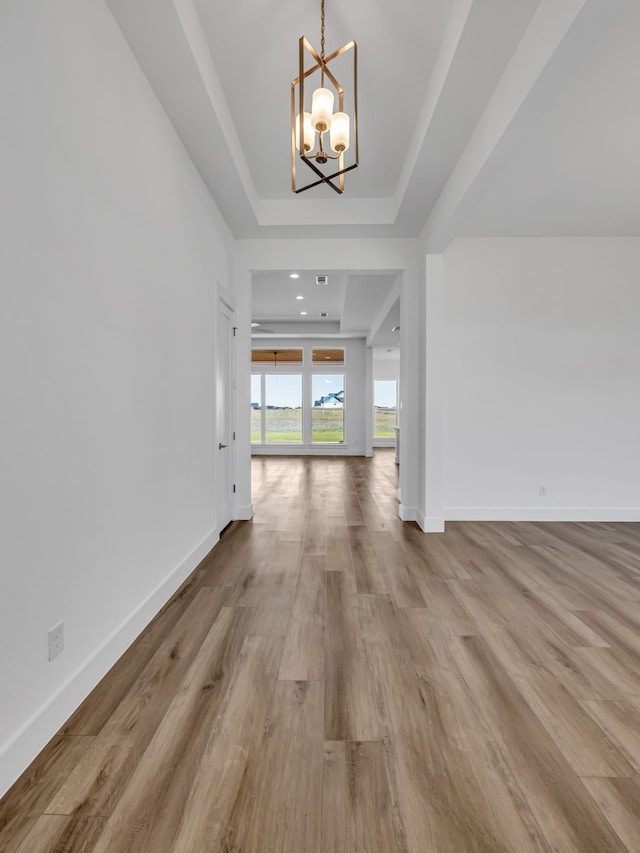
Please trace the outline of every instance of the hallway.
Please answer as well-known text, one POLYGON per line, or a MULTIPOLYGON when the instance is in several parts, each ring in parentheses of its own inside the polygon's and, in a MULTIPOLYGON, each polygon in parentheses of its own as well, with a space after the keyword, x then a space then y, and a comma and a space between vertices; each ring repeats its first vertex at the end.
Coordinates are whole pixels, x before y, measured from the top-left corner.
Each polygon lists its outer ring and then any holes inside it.
POLYGON ((282 853, 520 853, 555 850, 569 853, 638 851, 640 834, 640 524, 449 523, 445 535, 427 535, 397 517, 394 450, 379 449, 371 460, 360 457, 257 457, 252 460, 255 520, 236 523, 0 803, 0 850, 10 853, 54 853, 149 851, 156 853, 282 853))

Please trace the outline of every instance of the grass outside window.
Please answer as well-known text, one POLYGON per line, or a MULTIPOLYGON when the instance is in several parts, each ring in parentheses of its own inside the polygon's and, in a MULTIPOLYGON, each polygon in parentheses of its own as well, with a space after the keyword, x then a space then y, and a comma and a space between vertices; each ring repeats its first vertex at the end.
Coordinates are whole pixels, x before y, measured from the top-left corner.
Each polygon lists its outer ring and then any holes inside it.
POLYGON ((397 421, 397 409, 375 407, 375 427, 374 434, 375 438, 395 438, 395 428, 397 421))

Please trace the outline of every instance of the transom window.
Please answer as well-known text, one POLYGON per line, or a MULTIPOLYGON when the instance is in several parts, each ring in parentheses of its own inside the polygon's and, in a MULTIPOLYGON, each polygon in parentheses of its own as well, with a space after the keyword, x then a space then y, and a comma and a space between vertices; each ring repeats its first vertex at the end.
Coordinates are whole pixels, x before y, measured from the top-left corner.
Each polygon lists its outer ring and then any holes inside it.
POLYGON ((253 349, 251 358, 252 364, 262 364, 276 366, 290 364, 302 364, 303 360, 303 353, 302 349, 282 349, 275 348, 271 349, 253 349))
POLYGON ((344 364, 344 349, 312 349, 312 362, 314 365, 327 364, 335 364, 340 365, 344 364))

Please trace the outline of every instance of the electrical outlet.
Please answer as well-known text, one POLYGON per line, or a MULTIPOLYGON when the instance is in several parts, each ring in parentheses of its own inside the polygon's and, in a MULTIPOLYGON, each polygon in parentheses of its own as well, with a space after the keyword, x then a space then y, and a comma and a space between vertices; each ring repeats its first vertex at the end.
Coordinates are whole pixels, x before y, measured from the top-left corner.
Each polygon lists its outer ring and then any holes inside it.
POLYGON ((48 630, 49 660, 50 662, 59 655, 64 649, 64 624, 62 620, 48 630))
POLYGON ((547 495, 547 489, 546 485, 540 485, 539 488, 539 496, 543 496, 546 497, 547 495))

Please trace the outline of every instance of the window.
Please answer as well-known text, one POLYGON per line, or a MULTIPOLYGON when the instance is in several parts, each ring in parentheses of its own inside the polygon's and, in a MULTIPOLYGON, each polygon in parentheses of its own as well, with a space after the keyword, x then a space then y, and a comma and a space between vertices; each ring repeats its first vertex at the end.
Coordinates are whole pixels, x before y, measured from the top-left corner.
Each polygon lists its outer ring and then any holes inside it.
POLYGON ((336 364, 340 365, 344 364, 344 349, 312 349, 312 362, 314 365, 327 364, 336 364))
POLYGON ((263 405, 262 382, 262 375, 258 374, 251 375, 251 443, 262 442, 262 409, 263 405))
POLYGON ((397 382, 394 380, 376 380, 374 383, 374 438, 395 438, 395 428, 397 421, 397 382))
POLYGON ((294 375, 284 374, 269 374, 264 376, 265 382, 265 442, 302 442, 302 377, 299 373, 294 375))
POLYGON ((312 395, 313 403, 311 412, 312 442, 337 443, 344 442, 344 374, 313 374, 312 379, 312 395))
POLYGON ((303 358, 303 353, 301 349, 252 349, 252 354, 251 358, 252 364, 263 364, 275 367, 288 364, 302 364, 303 358))
POLYGON ((275 342, 272 348, 252 349, 251 412, 251 440, 253 444, 267 445, 282 444, 345 444, 344 406, 345 402, 345 348, 278 348, 275 342))
POLYGON ((274 374, 252 374, 251 431, 251 442, 256 443, 302 443, 302 374, 291 374, 278 373, 274 374))

